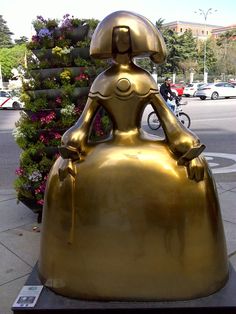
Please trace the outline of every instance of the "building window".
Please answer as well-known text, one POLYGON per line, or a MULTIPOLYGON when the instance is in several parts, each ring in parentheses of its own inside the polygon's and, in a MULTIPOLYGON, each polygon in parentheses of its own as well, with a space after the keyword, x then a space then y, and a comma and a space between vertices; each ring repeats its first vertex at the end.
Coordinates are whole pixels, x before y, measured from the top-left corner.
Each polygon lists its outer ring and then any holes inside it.
POLYGON ((184 31, 182 30, 184 29, 180 28, 180 32, 184 31))
POLYGON ((202 30, 202 35, 204 35, 204 30, 202 30))

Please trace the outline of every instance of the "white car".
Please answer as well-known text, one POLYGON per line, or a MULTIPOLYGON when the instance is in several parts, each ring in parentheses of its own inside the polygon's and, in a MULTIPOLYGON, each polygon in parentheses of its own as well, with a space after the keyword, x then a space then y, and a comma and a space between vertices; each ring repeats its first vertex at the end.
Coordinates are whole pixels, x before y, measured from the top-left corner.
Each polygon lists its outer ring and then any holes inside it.
POLYGON ((22 102, 20 102, 19 98, 12 95, 9 91, 1 90, 0 91, 0 109, 19 109, 23 108, 23 106, 22 102))
POLYGON ((201 100, 205 100, 206 98, 210 98, 214 100, 215 100, 221 97, 228 98, 232 97, 236 97, 236 86, 233 85, 233 84, 226 82, 220 82, 216 83, 212 83, 206 84, 200 87, 196 93, 195 95, 196 97, 200 97, 201 100))
POLYGON ((190 96, 194 97, 198 89, 203 85, 205 84, 203 83, 191 83, 187 84, 184 88, 183 92, 183 96, 190 97, 190 96))

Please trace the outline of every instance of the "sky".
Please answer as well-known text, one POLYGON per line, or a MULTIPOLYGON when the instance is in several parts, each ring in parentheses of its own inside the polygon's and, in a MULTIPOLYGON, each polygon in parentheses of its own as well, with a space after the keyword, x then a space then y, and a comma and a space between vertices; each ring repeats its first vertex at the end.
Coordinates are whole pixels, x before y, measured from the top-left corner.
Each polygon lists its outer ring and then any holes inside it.
POLYGON ((204 16, 199 13, 200 8, 205 14, 210 7, 214 13, 207 15, 207 24, 222 26, 228 26, 236 23, 236 0, 199 0, 195 1, 187 0, 169 0, 165 1, 161 0, 37 0, 1 0, 0 10, 0 14, 7 23, 8 28, 14 33, 13 38, 19 38, 22 36, 31 37, 33 33, 32 21, 40 14, 45 18, 56 18, 61 19, 65 13, 78 18, 93 18, 101 20, 111 13, 118 10, 126 10, 135 12, 144 16, 154 23, 159 19, 163 19, 165 23, 175 21, 184 21, 200 23, 205 23, 204 16))

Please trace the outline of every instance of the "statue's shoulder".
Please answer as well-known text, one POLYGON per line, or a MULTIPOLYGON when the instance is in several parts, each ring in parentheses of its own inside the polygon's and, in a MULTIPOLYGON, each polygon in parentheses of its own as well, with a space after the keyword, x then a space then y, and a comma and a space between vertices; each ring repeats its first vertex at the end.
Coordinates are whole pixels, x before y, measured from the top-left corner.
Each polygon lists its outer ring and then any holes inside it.
MULTIPOLYGON (((98 94, 105 95, 108 93, 104 92, 111 89, 111 80, 109 80, 109 76, 108 74, 110 69, 107 69, 98 75, 95 79, 90 89, 90 93, 95 94, 100 93, 98 94)), ((114 78, 113 79, 114 81, 114 78)))
POLYGON ((158 89, 157 83, 156 82, 151 74, 147 71, 140 67, 136 66, 136 70, 134 73, 135 77, 135 81, 140 87, 141 88, 146 90, 153 89, 158 89))
MULTIPOLYGON (((99 74, 92 84, 90 91, 90 96, 95 95, 100 95, 106 97, 111 96, 117 88, 119 89, 123 87, 125 93, 129 92, 133 92, 139 95, 144 95, 149 94, 151 90, 157 91, 157 85, 151 74, 140 67, 134 66, 127 71, 121 72, 112 67, 99 74)), ((122 90, 119 91, 122 93, 122 90)))

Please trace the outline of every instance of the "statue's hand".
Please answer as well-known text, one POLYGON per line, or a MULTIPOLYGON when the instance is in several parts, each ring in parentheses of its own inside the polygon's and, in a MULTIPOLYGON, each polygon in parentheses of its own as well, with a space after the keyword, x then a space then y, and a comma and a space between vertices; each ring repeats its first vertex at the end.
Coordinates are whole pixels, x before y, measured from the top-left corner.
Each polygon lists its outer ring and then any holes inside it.
MULTIPOLYGON (((182 134, 180 137, 178 134, 176 134, 170 138, 169 147, 172 152, 177 156, 181 155, 185 156, 186 152, 188 154, 191 152, 197 153, 197 150, 201 147, 203 147, 202 151, 205 147, 202 143, 201 145, 199 139, 188 136, 186 134, 182 134)), ((194 155, 194 157, 188 158, 190 160, 198 156, 201 152, 199 153, 194 155)))
POLYGON ((178 165, 184 165, 188 164, 191 160, 199 156, 205 148, 206 146, 203 144, 196 146, 191 148, 179 158, 178 163, 178 165))
POLYGON ((203 180, 204 176, 204 164, 202 158, 199 156, 204 149, 205 149, 205 145, 202 144, 202 145, 195 147, 191 149, 186 153, 180 157, 178 161, 178 165, 183 165, 187 167, 187 170, 189 179, 194 180, 197 182, 203 180))
POLYGON ((202 181, 204 178, 204 165, 203 161, 201 157, 197 157, 189 162, 187 166, 188 177, 190 180, 194 180, 197 182, 202 181))
POLYGON ((85 151, 84 142, 85 132, 79 129, 77 129, 73 130, 71 127, 62 137, 61 145, 59 148, 60 155, 65 159, 70 159, 74 161, 80 159, 81 155, 83 155, 85 151))
POLYGON ((65 146, 63 145, 59 147, 59 152, 62 158, 65 159, 69 159, 73 160, 73 161, 81 159, 80 158, 80 151, 71 147, 65 146))
POLYGON ((61 164, 59 169, 58 170, 59 177, 60 181, 62 181, 67 178, 68 178, 68 175, 70 175, 75 178, 76 174, 76 168, 73 163, 71 159, 65 159, 61 164))

